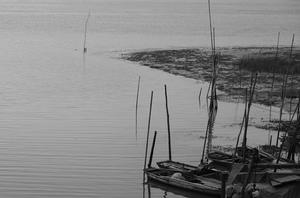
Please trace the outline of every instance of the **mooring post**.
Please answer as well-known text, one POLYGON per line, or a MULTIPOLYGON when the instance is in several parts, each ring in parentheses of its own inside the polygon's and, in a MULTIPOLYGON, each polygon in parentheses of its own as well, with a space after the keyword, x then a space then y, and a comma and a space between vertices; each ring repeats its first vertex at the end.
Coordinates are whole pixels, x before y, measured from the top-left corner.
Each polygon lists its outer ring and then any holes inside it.
POLYGON ((139 97, 140 83, 141 77, 139 76, 138 80, 137 93, 136 98, 136 102, 135 117, 135 130, 136 140, 137 138, 137 130, 138 126, 137 128, 138 122, 138 105, 139 97))
POLYGON ((170 126, 169 116, 168 103, 167 91, 167 87, 168 86, 164 85, 165 93, 166 109, 167 116, 167 120, 168 136, 168 141, 169 155, 169 159, 171 162, 172 158, 171 145, 171 141, 170 126))
POLYGON ((156 141, 157 131, 156 132, 155 130, 152 144, 151 153, 150 151, 150 156, 148 166, 148 168, 150 168, 152 163, 153 154, 156 141))
POLYGON ((143 182, 145 182, 145 172, 146 166, 147 156, 148 150, 149 134, 150 129, 151 117, 152 107, 153 95, 153 91, 151 91, 150 107, 149 113, 148 124, 147 136, 146 141, 145 155, 144 164, 144 168, 143 172, 144 170, 143 182))

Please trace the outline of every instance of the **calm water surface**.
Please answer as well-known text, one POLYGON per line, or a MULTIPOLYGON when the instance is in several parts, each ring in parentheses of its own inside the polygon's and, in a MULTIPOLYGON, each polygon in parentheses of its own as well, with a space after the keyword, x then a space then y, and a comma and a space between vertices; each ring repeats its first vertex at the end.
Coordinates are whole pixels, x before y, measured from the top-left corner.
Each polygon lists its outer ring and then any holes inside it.
MULTIPOLYGON (((201 108, 199 108, 197 97, 201 86, 206 94, 207 83, 172 75, 120 59, 120 54, 132 51, 148 49, 209 46, 209 39, 206 1, 184 0, 84 0, 0 0, 0 90, 0 197, 18 198, 31 197, 86 197, 139 198, 143 196, 142 171, 150 92, 154 90, 154 98, 151 131, 158 130, 158 139, 154 161, 167 158, 166 116, 164 105, 163 84, 168 85, 174 159, 194 164, 199 163, 203 140, 207 119, 206 103, 203 95, 201 108), (138 136, 135 138, 135 99, 138 76, 142 77, 139 109, 138 136), (87 43, 89 53, 83 58, 82 51, 84 20, 90 8, 92 14, 89 24, 87 43)), ((225 2, 217 0, 212 2, 213 16, 217 32, 217 45, 222 46, 249 45, 274 45, 277 32, 281 31, 283 44, 290 44, 291 33, 296 33, 296 44, 300 31, 299 16, 300 2, 295 0, 251 1, 229 0, 225 2)), ((244 105, 220 102, 215 131, 214 145, 233 145, 237 135, 244 105)), ((147 185, 145 190, 146 196, 159 197, 199 197, 199 195, 188 194, 153 184, 149 192, 147 185)), ((266 142, 268 132, 249 127, 249 144, 256 145, 266 142)), ((257 122, 268 116, 267 107, 255 105, 251 112, 251 122, 257 122)))

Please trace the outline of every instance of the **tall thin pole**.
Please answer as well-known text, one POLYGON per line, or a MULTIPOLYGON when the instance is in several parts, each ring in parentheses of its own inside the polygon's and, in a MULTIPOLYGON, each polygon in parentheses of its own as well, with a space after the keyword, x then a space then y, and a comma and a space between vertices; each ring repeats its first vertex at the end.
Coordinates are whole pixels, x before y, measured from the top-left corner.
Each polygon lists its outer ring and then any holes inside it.
MULTIPOLYGON (((271 122, 272 109, 272 105, 271 101, 272 99, 274 86, 275 78, 275 70, 273 65, 273 70, 272 81, 270 94, 269 99, 270 108, 269 111, 269 122, 271 122)), ((275 56, 275 60, 277 61, 279 49, 280 33, 281 32, 278 32, 277 39, 276 51, 275 56)), ((270 128, 269 131, 269 135, 268 133, 269 139, 270 142, 270 128)))
MULTIPOLYGON (((290 51, 290 58, 289 56, 290 60, 290 65, 292 65, 292 56, 293 50, 294 40, 294 36, 295 36, 293 33, 292 40, 290 51)), ((289 113, 290 111, 289 116, 290 116, 289 118, 291 117, 291 113, 292 103, 293 97, 290 97, 290 109, 289 113)), ((292 75, 291 73, 291 89, 293 89, 293 71, 291 71, 292 75)))
POLYGON ((280 113, 278 128, 277 136, 276 141, 276 147, 278 147, 278 142, 281 129, 282 113, 284 105, 285 98, 286 88, 286 83, 288 75, 286 74, 287 75, 283 75, 283 82, 282 87, 281 100, 282 104, 281 102, 280 113))
POLYGON ((257 80, 257 72, 254 80, 253 82, 253 76, 251 77, 250 94, 249 100, 248 104, 247 113, 245 120, 244 136, 243 141, 243 160, 245 160, 246 154, 247 137, 247 133, 249 118, 250 110, 253 98, 255 88, 257 80))
POLYGON ((201 96, 202 92, 202 88, 201 86, 200 91, 198 96, 199 108, 200 110, 201 108, 201 96))
MULTIPOLYGON (((151 91, 150 106, 149 112, 148 123, 147 133, 146 144, 145 152, 144 167, 144 171, 145 173, 147 158, 148 149, 149 135, 150 130, 151 118, 152 109, 153 95, 153 91, 151 91)), ((145 175, 144 173, 143 182, 145 182, 145 175)))
POLYGON ((148 166, 149 169, 152 165, 152 161, 155 145, 156 141, 157 131, 155 131, 152 144, 150 155, 148 166))
POLYGON ((292 40, 290 51, 290 60, 292 57, 293 49, 294 43, 294 39, 295 35, 293 33, 292 40))
POLYGON ((277 58, 278 57, 279 47, 280 33, 281 32, 278 32, 277 39, 276 52, 275 57, 277 58))
POLYGON ((137 90, 136 101, 135 116, 135 134, 137 139, 137 130, 138 126, 137 128, 138 122, 138 109, 139 95, 140 85, 140 81, 141 77, 139 75, 138 82, 137 90))
POLYGON ((208 4, 209 18, 210 32, 211 42, 212 52, 214 50, 213 47, 214 46, 213 41, 213 37, 212 24, 211 9, 211 7, 210 0, 208 0, 208 4))
POLYGON ((169 116, 168 101, 167 91, 167 87, 168 86, 164 85, 165 95, 166 109, 167 117, 167 121, 168 137, 168 141, 169 155, 169 159, 171 162, 172 158, 171 145, 171 141, 170 126, 169 116))
POLYGON ((240 137, 245 121, 245 120, 247 113, 247 108, 248 94, 247 87, 245 90, 245 108, 242 122, 241 126, 237 139, 236 146, 234 152, 234 156, 233 154, 234 158, 236 155, 237 149, 239 142, 240 137))
POLYGON ((87 52, 86 43, 87 31, 87 27, 88 23, 91 13, 90 9, 89 12, 85 22, 85 28, 84 32, 85 30, 84 35, 84 43, 83 48, 84 46, 83 52, 86 53, 87 52))

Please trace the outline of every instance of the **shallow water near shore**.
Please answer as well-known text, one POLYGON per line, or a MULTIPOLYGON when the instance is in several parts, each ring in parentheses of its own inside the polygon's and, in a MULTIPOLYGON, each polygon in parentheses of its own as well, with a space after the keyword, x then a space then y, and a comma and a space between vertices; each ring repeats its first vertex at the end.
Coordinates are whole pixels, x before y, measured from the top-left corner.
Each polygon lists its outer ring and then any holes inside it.
MULTIPOLYGON (((120 59, 120 53, 157 48, 174 48, 204 46, 209 46, 209 38, 206 1, 172 1, 104 0, 95 1, 65 0, 34 0, 12 1, 0 0, 0 40, 2 48, 0 54, 0 128, 0 197, 18 198, 35 197, 104 197, 121 198, 125 197, 138 198, 143 196, 142 172, 150 95, 151 90, 155 91, 151 124, 151 138, 154 130, 158 130, 158 140, 154 153, 154 162, 167 158, 167 148, 166 119, 163 84, 168 84, 169 103, 174 160, 195 164, 199 164, 203 141, 199 136, 204 136, 207 120, 206 95, 207 83, 172 75, 120 59), (90 19, 87 41, 88 52, 84 57, 82 53, 83 29, 84 20, 90 8, 92 15, 90 19), (135 137, 135 101, 138 76, 141 75, 141 88, 139 104, 138 135, 135 137), (198 103, 198 95, 202 86, 201 109, 198 103)), ((299 33, 299 1, 259 1, 260 8, 254 7, 258 2, 253 1, 246 6, 233 0, 226 4, 218 2, 213 3, 214 15, 217 31, 217 43, 223 46, 242 45, 273 45, 278 30, 282 31, 283 41, 289 42, 291 33, 299 33), (256 22, 242 26, 249 18, 256 22), (243 13, 238 19, 235 13, 243 13), (263 8, 268 8, 266 13, 263 8)), ((215 129, 213 145, 233 145, 238 132, 244 105, 231 103, 220 102, 215 129)), ((254 146, 267 142, 267 131, 249 127, 249 144, 254 146)), ((191 195, 174 191, 155 187, 150 189, 152 197, 170 197, 174 198, 191 197, 191 195)), ((251 124, 268 118, 268 107, 255 105, 251 111, 251 124)), ((274 117, 278 110, 274 108, 274 117)))

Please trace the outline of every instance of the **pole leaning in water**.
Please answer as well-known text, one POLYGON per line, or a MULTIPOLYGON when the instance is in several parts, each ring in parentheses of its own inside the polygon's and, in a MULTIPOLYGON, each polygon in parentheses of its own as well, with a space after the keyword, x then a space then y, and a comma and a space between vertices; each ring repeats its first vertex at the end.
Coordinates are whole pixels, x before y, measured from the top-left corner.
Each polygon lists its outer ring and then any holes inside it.
POLYGON ((150 168, 152 164, 152 160, 155 146, 156 141, 157 131, 155 131, 152 144, 150 155, 149 159, 148 168, 150 168))
POLYGON ((152 107, 153 97, 153 91, 151 91, 150 107, 149 113, 148 124, 147 132, 146 145, 145 152, 144 167, 144 171, 143 182, 145 182, 145 173, 147 158, 148 149, 149 135, 151 120, 152 107))

